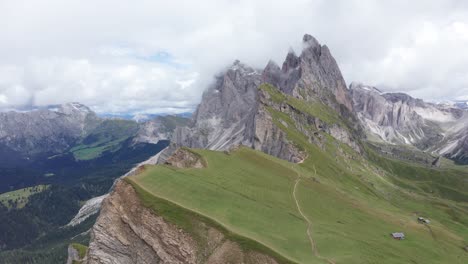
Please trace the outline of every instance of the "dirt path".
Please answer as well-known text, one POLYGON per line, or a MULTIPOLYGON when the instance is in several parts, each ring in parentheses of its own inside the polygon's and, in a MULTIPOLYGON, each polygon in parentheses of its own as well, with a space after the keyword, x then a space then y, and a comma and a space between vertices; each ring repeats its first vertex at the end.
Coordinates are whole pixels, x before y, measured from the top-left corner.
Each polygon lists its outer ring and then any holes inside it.
POLYGON ((302 217, 307 223, 307 230, 306 232, 310 242, 312 251, 316 257, 318 254, 318 252, 316 247, 315 242, 312 237, 311 232, 312 223, 302 211, 301 206, 300 206, 296 196, 297 187, 300 181, 300 178, 298 177, 295 182, 294 188, 293 191, 293 197, 295 201, 297 209, 302 217))
MULTIPOLYGON (((297 174, 297 178, 294 185, 293 192, 293 197, 298 211, 302 217, 307 223, 307 228, 306 233, 310 242, 311 246, 312 253, 318 258, 326 261, 331 264, 335 264, 335 262, 320 255, 317 248, 316 243, 312 236, 312 223, 311 221, 303 212, 296 195, 297 191, 297 185, 298 187, 300 180, 301 182, 301 177, 299 173, 295 170, 293 169, 297 174)), ((314 168, 315 170, 315 165, 314 168)))
POLYGON ((432 232, 432 228, 427 224, 424 224, 429 231, 431 235, 434 240, 437 240, 435 235, 433 231, 432 232))

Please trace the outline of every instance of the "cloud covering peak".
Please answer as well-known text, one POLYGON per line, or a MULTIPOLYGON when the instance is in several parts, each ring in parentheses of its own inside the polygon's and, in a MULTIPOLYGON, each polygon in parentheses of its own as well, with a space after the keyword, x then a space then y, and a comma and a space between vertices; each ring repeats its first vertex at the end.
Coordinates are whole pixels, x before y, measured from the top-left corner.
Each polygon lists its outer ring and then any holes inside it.
POLYGON ((202 92, 212 80, 213 76, 236 59, 257 68, 263 68, 271 59, 280 64, 291 47, 298 53, 302 47, 301 37, 308 32, 328 46, 339 64, 347 81, 359 81, 383 88, 388 91, 403 91, 425 99, 468 99, 468 31, 468 5, 463 1, 450 0, 404 1, 341 0, 246 1, 213 0, 199 1, 66 1, 52 0, 36 1, 7 1, 0 2, 0 110, 29 104, 37 106, 75 101, 81 102, 101 113, 177 113, 190 111, 199 102, 202 92))

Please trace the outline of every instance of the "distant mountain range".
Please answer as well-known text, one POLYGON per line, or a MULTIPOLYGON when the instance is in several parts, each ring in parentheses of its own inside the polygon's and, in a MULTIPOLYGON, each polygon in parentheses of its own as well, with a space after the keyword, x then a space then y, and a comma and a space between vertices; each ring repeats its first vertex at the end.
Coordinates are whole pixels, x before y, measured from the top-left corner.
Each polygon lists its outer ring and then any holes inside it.
POLYGON ((189 119, 177 116, 157 116, 149 120, 140 122, 118 118, 102 118, 87 107, 78 103, 69 103, 46 108, 32 109, 25 111, 0 112, 0 263, 55 263, 58 258, 65 262, 66 256, 66 246, 74 239, 86 239, 86 235, 78 235, 90 228, 93 218, 81 222, 77 225, 63 228, 78 212, 82 204, 93 197, 100 196, 108 192, 115 179, 125 174, 137 164, 155 155, 168 146, 171 134, 177 125, 185 125, 189 119), (36 246, 50 243, 50 247, 36 251, 36 246))
MULTIPOLYGON (((279 131, 275 131, 268 116, 268 107, 278 108, 287 106, 276 105, 264 91, 269 89, 265 84, 278 88, 282 93, 307 102, 309 110, 315 111, 317 115, 325 115, 332 110, 343 117, 357 131, 350 133, 340 125, 324 128, 339 139, 356 148, 356 139, 364 136, 371 141, 395 145, 412 146, 437 157, 441 155, 460 163, 468 163, 468 114, 465 102, 459 101, 449 104, 438 104, 426 102, 403 93, 385 93, 377 88, 359 83, 353 83, 347 88, 336 62, 325 45, 321 46, 313 37, 306 35, 303 40, 305 47, 299 56, 292 52, 288 53, 281 67, 270 61, 264 70, 254 69, 237 61, 222 74, 218 75, 214 84, 205 91, 201 102, 193 116, 192 126, 177 129, 173 141, 186 146, 222 150, 238 144, 246 145, 289 160, 303 159, 298 151, 280 144, 284 141, 279 131), (318 102, 331 109, 314 107, 318 102), (359 135, 361 128, 365 135, 359 135)), ((297 111, 299 106, 295 105, 289 112, 297 111)))
POLYGON ((461 163, 468 163, 468 150, 466 140, 468 133, 468 114, 465 103, 447 104, 437 104, 426 102, 420 99, 416 99, 404 93, 383 93, 377 88, 357 83, 352 83, 349 90, 353 99, 354 109, 361 123, 365 127, 369 139, 374 141, 393 144, 408 145, 416 147, 421 150, 436 155, 442 155, 461 163))

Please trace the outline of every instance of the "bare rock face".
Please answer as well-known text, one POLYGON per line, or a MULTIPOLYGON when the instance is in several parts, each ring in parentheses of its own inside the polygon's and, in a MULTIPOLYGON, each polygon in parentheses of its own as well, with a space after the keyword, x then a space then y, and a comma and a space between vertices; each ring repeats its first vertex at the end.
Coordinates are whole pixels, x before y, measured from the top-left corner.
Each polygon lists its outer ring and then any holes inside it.
POLYGON ((441 105, 424 102, 423 100, 413 98, 407 94, 399 93, 383 93, 376 88, 358 83, 351 83, 350 88, 355 110, 360 121, 366 129, 369 135, 381 141, 394 144, 402 144, 411 145, 425 151, 429 151, 441 155, 457 160, 467 160, 468 154, 468 144, 466 144, 468 136, 468 116, 466 110, 461 109, 450 105, 441 105))
POLYGON ((105 195, 95 197, 85 202, 85 204, 83 205, 75 216, 66 226, 75 226, 79 224, 90 217, 91 216, 99 212, 102 202, 107 196, 107 194, 103 194, 105 195))
POLYGON ((257 104, 256 100, 257 94, 257 88, 261 83, 261 75, 255 70, 237 61, 221 75, 216 77, 215 83, 204 93, 201 102, 193 116, 193 125, 189 127, 181 128, 176 129, 173 140, 180 145, 196 148, 204 148, 214 150, 226 150, 233 145, 251 145, 252 141, 252 134, 253 120, 257 104))
POLYGON ((140 263, 196 263, 195 248, 195 243, 191 237, 174 226, 168 223, 161 217, 154 215, 150 210, 142 206, 132 186, 122 181, 116 184, 114 192, 109 197, 105 199, 101 209, 101 213, 91 233, 92 238, 89 247, 86 263, 90 264, 95 263, 119 263, 123 264, 140 263))
POLYGON ((183 126, 187 125, 190 120, 187 118, 171 115, 166 116, 158 116, 148 121, 144 122, 140 124, 139 129, 133 141, 136 143, 148 143, 155 144, 162 140, 170 140, 177 126, 183 126))
POLYGON ((121 180, 110 196, 105 199, 100 215, 93 229, 90 245, 84 263, 91 264, 191 264, 201 263, 214 264, 230 263, 235 264, 252 264, 256 263, 263 264, 278 264, 274 259, 266 255, 253 251, 244 252, 237 243, 226 239, 222 232, 203 223, 196 223, 199 235, 207 238, 202 246, 191 235, 168 222, 151 210, 142 205, 132 186, 121 180))
POLYGON ((200 156, 188 150, 183 148, 178 148, 165 162, 165 163, 174 167, 179 168, 201 168, 205 167, 205 163, 204 162, 200 156))
POLYGON ((159 142, 161 140, 169 140, 171 136, 171 132, 165 130, 161 123, 156 121, 157 120, 150 120, 152 121, 148 121, 141 124, 136 136, 134 139, 135 144, 136 143, 150 143, 155 144, 159 142))
POLYGON ((76 264, 76 262, 81 261, 79 254, 79 252, 71 245, 69 245, 68 248, 68 256, 66 264, 74 264, 74 260, 76 264))
POLYGON ((268 112, 262 106, 255 117, 255 138, 253 148, 282 159, 297 163, 303 161, 307 156, 306 152, 300 150, 286 138, 286 134, 278 127, 274 124, 272 118, 268 112))
POLYGON ((283 92, 306 100, 319 98, 324 103, 330 106, 334 109, 339 110, 339 104, 344 105, 349 112, 352 112, 353 106, 351 98, 340 70, 328 47, 319 43, 315 38, 307 34, 303 38, 303 48, 302 53, 298 56, 292 51, 289 52, 282 66, 281 70, 271 62, 268 64, 263 73, 264 81, 280 88, 283 92))

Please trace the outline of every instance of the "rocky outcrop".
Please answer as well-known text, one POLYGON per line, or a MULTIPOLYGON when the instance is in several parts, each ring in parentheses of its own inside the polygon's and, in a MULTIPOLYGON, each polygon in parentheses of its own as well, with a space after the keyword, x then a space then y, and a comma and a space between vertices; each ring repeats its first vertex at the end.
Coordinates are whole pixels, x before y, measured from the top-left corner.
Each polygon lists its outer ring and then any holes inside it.
POLYGON ((73 219, 66 225, 69 226, 75 226, 79 224, 90 217, 91 216, 99 212, 100 207, 103 200, 104 199, 106 198, 108 194, 106 194, 101 196, 95 197, 85 202, 85 203, 80 209, 73 219))
POLYGON ((73 247, 74 246, 70 245, 68 247, 68 256, 66 264, 75 264, 77 262, 82 260, 79 255, 79 254, 78 250, 73 247))
MULTIPOLYGON (((270 97, 269 93, 262 89, 259 93, 259 99, 261 103, 261 109, 265 109, 268 107, 282 113, 286 114, 294 123, 294 128, 296 129, 307 137, 309 142, 321 146, 323 145, 323 138, 319 131, 330 135, 342 143, 346 144, 357 152, 362 153, 356 138, 348 127, 342 124, 328 124, 319 118, 304 112, 285 102, 277 103, 270 97)), ((287 142, 289 146, 281 149, 294 157, 286 160, 288 160, 296 162, 304 160, 307 152, 299 151, 297 147, 291 148, 294 146, 285 137, 280 140, 279 139, 275 142, 287 142)), ((260 116, 259 121, 261 123, 273 118, 261 117, 260 116)), ((283 158, 282 156, 260 149, 268 154, 283 158)), ((288 127, 288 124, 284 123, 281 125, 288 127)), ((272 142, 273 145, 276 145, 272 142)))
POLYGON ((201 168, 206 167, 206 166, 205 162, 201 156, 187 149, 182 148, 178 148, 165 162, 165 164, 178 168, 201 168))
POLYGON ((262 106, 255 117, 255 137, 253 147, 255 149, 282 159, 297 163, 303 161, 307 156, 306 152, 301 150, 287 139, 286 133, 273 123, 273 119, 268 111, 262 106))
POLYGON ((438 167, 436 168, 440 167, 441 159, 441 157, 439 156, 437 157, 436 157, 432 163, 433 168, 434 167, 438 167))
POLYGON ((239 144, 248 145, 252 145, 252 135, 253 121, 257 106, 257 88, 261 83, 261 75, 255 70, 237 61, 221 75, 216 77, 215 83, 204 93, 201 102, 193 116, 193 122, 192 126, 183 128, 178 128, 175 133, 173 141, 181 145, 196 148, 204 148, 214 150, 227 150, 230 146, 239 144))
POLYGON ((352 112, 353 106, 351 98, 340 70, 328 47, 319 43, 315 38, 307 34, 303 38, 303 44, 304 48, 298 57, 294 51, 290 51, 286 57, 281 69, 273 62, 269 62, 263 73, 264 81, 278 87, 285 93, 307 100, 314 100, 319 99, 324 103, 330 106, 334 109, 339 110, 341 105, 345 106, 348 111, 352 112))
POLYGON ((168 223, 161 217, 155 216, 149 209, 142 206, 132 187, 121 180, 109 198, 105 200, 99 217, 91 232, 92 237, 89 247, 86 263, 190 263, 195 263, 194 240, 187 234, 181 231, 176 227, 168 223))
POLYGON ((220 231, 201 222, 195 223, 198 233, 205 238, 203 242, 194 238, 193 235, 167 221, 156 212, 143 206, 140 201, 132 186, 124 181, 120 181, 110 196, 105 199, 100 215, 91 233, 91 240, 86 258, 84 263, 91 264, 103 264, 107 263, 118 264, 156 264, 160 263, 175 264, 205 263, 210 264, 219 264, 226 263, 239 264, 243 263, 250 264, 258 263, 277 264, 274 259, 266 255, 253 251, 245 251, 235 242, 228 240, 220 231))
POLYGON ((186 126, 190 121, 188 118, 170 115, 166 116, 158 116, 146 122, 140 123, 139 129, 133 141, 136 143, 148 143, 155 144, 162 140, 171 140, 173 133, 177 126, 186 126))

